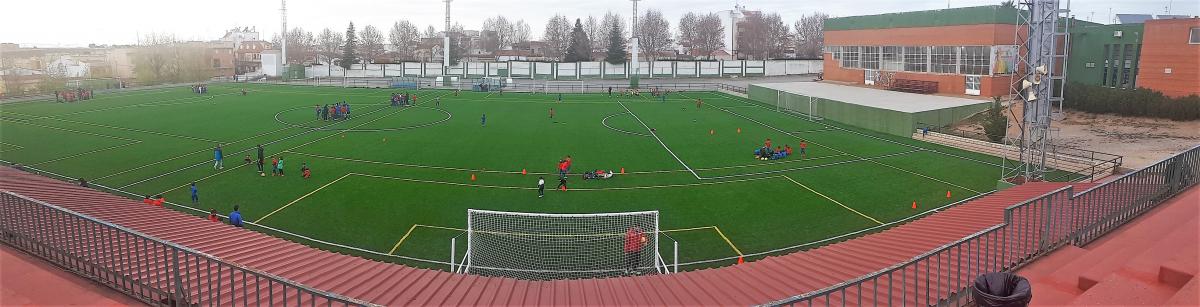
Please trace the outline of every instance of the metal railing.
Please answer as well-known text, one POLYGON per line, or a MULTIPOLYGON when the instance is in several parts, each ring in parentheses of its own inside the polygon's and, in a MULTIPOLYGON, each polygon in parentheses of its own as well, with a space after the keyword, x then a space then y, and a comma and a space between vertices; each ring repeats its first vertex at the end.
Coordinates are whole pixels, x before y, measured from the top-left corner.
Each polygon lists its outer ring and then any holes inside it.
POLYGON ((927 252, 902 263, 828 287, 766 304, 771 306, 790 305, 893 305, 897 306, 920 305, 965 305, 971 302, 970 290, 975 277, 983 273, 1014 270, 1065 244, 1084 245, 1128 222, 1181 192, 1195 185, 1200 177, 1200 145, 1147 167, 1073 195, 1073 187, 1064 187, 1005 209, 1004 222, 927 252))
MULTIPOLYGON (((1119 155, 1060 145, 1050 145, 1047 156, 1049 167, 1064 172, 1058 175, 1048 178, 1049 181, 1092 181, 1116 172, 1123 163, 1123 156, 1119 155)), ((935 132, 950 136, 979 141, 987 144, 976 144, 965 142, 956 142, 951 146, 969 151, 992 155, 1002 155, 1006 152, 1018 150, 1014 148, 1004 148, 1000 146, 1012 146, 1007 142, 997 143, 990 140, 985 133, 952 128, 943 128, 941 129, 930 129, 931 133, 935 132)), ((917 128, 916 133, 923 132, 917 128)), ((1005 139, 1011 141, 1010 137, 1005 139)))
POLYGON ((0 241, 28 252, 82 276, 86 277, 150 304, 174 306, 227 305, 261 305, 366 306, 371 304, 336 294, 311 288, 293 281, 224 261, 212 256, 123 227, 8 191, 0 190, 0 241))

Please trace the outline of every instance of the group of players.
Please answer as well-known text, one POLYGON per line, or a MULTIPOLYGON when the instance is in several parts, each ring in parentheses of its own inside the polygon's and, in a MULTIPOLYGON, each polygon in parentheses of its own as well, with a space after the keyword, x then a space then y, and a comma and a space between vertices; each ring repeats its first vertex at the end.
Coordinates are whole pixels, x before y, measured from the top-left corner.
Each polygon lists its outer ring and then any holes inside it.
POLYGON ((208 85, 206 84, 197 84, 191 86, 193 93, 200 94, 204 94, 208 93, 208 85))
POLYGON ((350 104, 347 102, 344 101, 340 102, 336 102, 331 105, 327 104, 323 107, 319 105, 314 106, 314 110, 316 114, 317 119, 325 121, 345 119, 349 119, 351 113, 350 104))
POLYGON ((80 88, 76 89, 71 89, 59 91, 55 91, 56 102, 74 102, 84 100, 90 100, 93 96, 93 90, 87 90, 80 88))
MULTIPOLYGON (((760 160, 777 160, 789 157, 793 154, 793 149, 790 145, 778 146, 772 147, 772 140, 768 137, 764 142, 763 146, 754 150, 754 158, 760 160)), ((799 153, 802 158, 806 157, 807 142, 802 139, 799 144, 799 153)))
POLYGON ((392 93, 390 101, 391 101, 391 106, 395 107, 402 106, 408 106, 415 105, 417 100, 417 96, 406 92, 404 93, 392 93))

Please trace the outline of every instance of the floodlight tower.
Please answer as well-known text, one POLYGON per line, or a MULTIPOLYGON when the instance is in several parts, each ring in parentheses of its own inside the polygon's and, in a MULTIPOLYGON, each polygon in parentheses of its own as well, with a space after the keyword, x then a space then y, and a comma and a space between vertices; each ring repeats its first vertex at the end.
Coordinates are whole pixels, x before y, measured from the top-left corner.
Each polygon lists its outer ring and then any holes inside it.
POLYGON ((445 14, 445 27, 443 41, 443 86, 450 86, 451 84, 449 76, 450 66, 450 34, 451 28, 450 5, 453 0, 442 0, 446 3, 445 14))
POLYGON ((1012 141, 1019 147, 1019 162, 1011 167, 1005 167, 1004 179, 1012 183, 1019 183, 1045 180, 1045 176, 1048 171, 1046 160, 1049 152, 1053 151, 1051 122, 1054 111, 1054 104, 1058 104, 1061 112, 1065 82, 1065 71, 1063 67, 1067 59, 1067 53, 1064 49, 1069 43, 1069 35, 1066 27, 1069 22, 1069 0, 1066 9, 1060 8, 1060 0, 1018 0, 1018 16, 1022 27, 1018 27, 1016 38, 1021 45, 1017 57, 1018 71, 1014 75, 1022 75, 1010 86, 1010 92, 1021 101, 1023 114, 1019 122, 1020 138, 1012 141), (1023 38, 1021 28, 1027 29, 1028 33, 1023 38), (1060 27, 1059 20, 1066 22, 1060 27))
POLYGON ((631 27, 630 27, 632 36, 631 40, 632 60, 631 64, 632 66, 631 70, 632 74, 630 77, 630 88, 638 88, 640 76, 639 49, 639 34, 637 28, 638 24, 637 20, 638 16, 637 3, 642 0, 631 0, 632 4, 632 18, 631 27))
POLYGON ((280 36, 281 40, 281 55, 282 59, 281 64, 286 72, 287 64, 287 36, 288 32, 287 27, 287 19, 286 0, 281 0, 281 32, 280 36))

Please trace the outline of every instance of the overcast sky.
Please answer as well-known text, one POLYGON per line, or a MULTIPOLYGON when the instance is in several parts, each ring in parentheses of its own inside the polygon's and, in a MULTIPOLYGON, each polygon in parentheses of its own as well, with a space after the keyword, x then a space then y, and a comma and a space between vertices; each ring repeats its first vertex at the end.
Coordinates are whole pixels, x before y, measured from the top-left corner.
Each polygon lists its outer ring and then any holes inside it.
MULTIPOLYGON (((267 41, 280 29, 279 0, 214 0, 192 1, 156 0, 0 0, 0 9, 5 12, 0 20, 0 41, 41 46, 81 46, 89 44, 135 44, 139 33, 157 32, 174 33, 180 40, 212 40, 220 37, 226 29, 236 26, 256 26, 267 41)), ((288 27, 302 27, 315 33, 326 27, 342 32, 352 20, 360 28, 370 23, 385 33, 395 20, 408 19, 423 29, 430 24, 442 30, 444 3, 438 0, 393 0, 389 1, 351 0, 288 0, 288 27)), ((606 11, 617 11, 627 18, 631 9, 629 0, 455 0, 452 4, 452 18, 469 29, 478 29, 486 17, 498 15, 524 20, 530 24, 535 38, 541 35, 545 21, 558 12, 571 18, 584 18, 589 14, 600 16, 606 11)), ((862 0, 813 1, 808 0, 740 0, 748 9, 780 13, 789 24, 805 14, 820 11, 836 17, 946 8, 997 4, 1000 0, 862 0)), ((1200 16, 1200 2, 1193 0, 1076 0, 1071 2, 1073 13, 1080 19, 1106 23, 1112 19, 1108 12, 1163 14, 1170 4, 1172 14, 1200 16)), ((662 10, 674 28, 680 16, 688 11, 711 12, 732 9, 736 0, 642 0, 638 8, 662 10)))

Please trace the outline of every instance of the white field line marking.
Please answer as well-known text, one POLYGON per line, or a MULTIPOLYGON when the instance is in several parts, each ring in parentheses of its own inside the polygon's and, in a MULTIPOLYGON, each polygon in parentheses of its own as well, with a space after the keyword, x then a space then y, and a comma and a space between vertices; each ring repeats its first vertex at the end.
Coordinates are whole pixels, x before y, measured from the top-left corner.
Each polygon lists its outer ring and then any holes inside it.
POLYGON ((276 209, 254 221, 254 223, 259 223, 276 213, 281 211, 294 204, 322 190, 327 187, 332 185, 343 179, 348 177, 353 173, 348 173, 332 181, 327 183, 312 191, 276 209))
POLYGON ((828 200, 852 212, 870 220, 879 224, 883 225, 884 223, 876 219, 850 207, 811 188, 785 175, 781 177, 783 177, 794 183, 799 186, 828 200))
POLYGON ((110 107, 106 108, 81 111, 67 113, 51 116, 45 116, 48 117, 58 117, 67 116, 90 113, 105 111, 128 108, 143 107, 168 106, 172 105, 191 104, 211 100, 218 96, 224 96, 234 94, 232 93, 225 93, 227 94, 222 94, 206 96, 189 97, 142 103, 130 105, 110 107), (185 102, 175 102, 176 101, 187 101, 185 102), (167 103, 165 102, 174 102, 176 103, 167 103))
MULTIPOLYGON (((104 179, 134 171, 155 165, 175 160, 177 159, 212 150, 212 147, 203 149, 188 153, 183 154, 163 160, 147 164, 130 169, 118 172, 93 179, 95 181, 104 179)), ((284 130, 296 128, 294 127, 284 127, 284 128, 262 133, 257 135, 221 144, 224 146, 239 143, 244 141, 262 136, 276 133, 284 130)))
POLYGON ((113 139, 131 142, 141 142, 141 140, 107 135, 64 128, 57 127, 37 124, 32 123, 27 120, 21 119, 20 120, 8 118, 0 118, 0 122, 6 120, 11 122, 23 124, 38 127, 49 129, 65 131, 79 134, 103 137, 113 139))
POLYGON ((125 147, 137 144, 142 143, 142 141, 135 141, 131 142, 122 144, 89 151, 58 158, 46 161, 30 164, 30 166, 37 166, 51 163, 69 159, 104 151, 125 147))
MULTIPOLYGON (((147 178, 128 184, 118 187, 118 189, 123 189, 152 180, 167 176, 185 170, 210 163, 214 159, 208 159, 201 162, 162 174, 161 174, 147 178)), ((316 131, 320 131, 321 128, 337 124, 344 122, 332 122, 325 126, 319 127, 316 129, 309 129, 280 139, 265 143, 262 145, 269 145, 307 134, 316 131)), ((255 149, 253 146, 239 151, 227 155, 232 157, 255 149)), ((382 107, 359 116, 365 116, 380 111, 386 110, 390 108, 386 108, 382 107)), ((336 135, 337 134, 332 134, 329 136, 336 135)))
POLYGON ((0 148, 0 152, 12 151, 17 150, 24 149, 24 147, 19 145, 10 143, 0 142, 0 145, 6 145, 12 147, 16 147, 14 148, 5 150, 1 149, 0 148))
POLYGON ((658 142, 665 149, 686 169, 698 180, 702 180, 705 179, 700 176, 691 168, 674 153, 657 135, 650 127, 643 122, 640 118, 624 105, 624 103, 618 100, 617 103, 623 108, 641 124, 658 142))
MULTIPOLYGON (((886 139, 856 131, 840 127, 830 125, 826 125, 827 127, 861 136, 899 145, 916 149, 919 149, 936 153, 961 159, 998 167, 1002 167, 1000 164, 979 160, 937 150, 913 145, 886 139)), ((723 99, 728 99, 738 101, 748 105, 779 113, 806 121, 817 123, 804 117, 775 110, 750 102, 742 101, 749 98, 744 98, 733 96, 723 93, 717 92, 718 95, 727 96, 723 99)))
MULTIPOLYGON (((874 159, 878 159, 910 154, 915 152, 919 152, 919 150, 913 150, 911 151, 901 152, 872 157, 858 157, 855 159, 830 163, 799 167, 784 169, 764 171, 752 173, 736 174, 712 177, 707 177, 704 179, 720 179, 741 177, 750 176, 771 174, 802 170, 820 168, 844 164, 868 161, 873 161, 874 159)), ((842 156, 845 154, 840 154, 836 156, 842 156)))
POLYGON ((629 114, 627 113, 615 113, 602 118, 602 125, 610 129, 624 134, 640 136, 645 137, 652 137, 646 134, 635 132, 623 130, 610 126, 607 122, 607 120, 613 117, 620 115, 629 114))
MULTIPOLYGON (((332 133, 323 137, 283 150, 279 153, 290 152, 295 149, 339 135, 339 133, 332 133)), ((408 108, 403 108, 368 121, 351 127, 350 129, 354 129, 374 122, 398 113, 408 110, 408 108)), ((193 182, 203 181, 231 170, 239 168, 247 164, 241 164, 239 166, 207 176, 193 182)), ((160 175, 137 182, 126 186, 120 187, 120 189, 136 184, 171 174, 183 170, 181 169, 160 175)), ((316 131, 323 127, 311 130, 268 143, 266 144, 270 144, 313 131, 316 131)), ((177 187, 168 190, 161 193, 164 194, 187 186, 191 183, 186 183, 177 187)), ((383 107, 359 116, 371 114, 383 110, 392 109, 387 107, 383 107)), ((192 168, 206 163, 213 160, 209 160, 190 166, 184 169, 192 168)), ((233 156, 252 149, 254 148, 248 148, 244 150, 233 153, 233 156)), ((341 122, 334 122, 329 125, 332 125, 341 122)))
MULTIPOLYGON (((928 179, 979 194, 982 193, 981 192, 952 183, 929 176, 911 171, 873 160, 867 160, 867 161, 892 168, 928 179)), ((723 111, 759 124, 763 126, 794 137, 801 138, 792 133, 785 131, 745 116, 720 107, 713 107, 723 111)), ((810 141, 810 143, 841 153, 844 153, 863 160, 863 157, 845 152, 825 145, 810 141)), ((912 146, 908 146, 916 149, 918 151, 928 151, 928 149, 912 146)))
MULTIPOLYGON (((635 190, 684 187, 700 186, 764 180, 777 178, 780 176, 763 177, 742 179, 723 181, 707 181, 683 184, 674 184, 647 186, 623 187, 597 188, 576 188, 570 189, 567 191, 603 191, 626 190, 635 190)), ((507 186, 492 185, 472 184, 430 180, 404 178, 387 176, 353 173, 354 175, 375 178, 422 183, 484 188, 518 190, 536 190, 538 187, 529 187, 507 186)))
POLYGON ((208 139, 195 137, 185 136, 146 130, 113 126, 79 121, 65 119, 49 116, 42 116, 9 112, 15 114, 34 117, 36 119, 48 119, 70 123, 93 126, 105 128, 143 133, 155 135, 171 137, 191 140, 214 143, 220 143, 219 141, 208 139))
MULTIPOLYGON (((520 171, 487 170, 425 165, 412 164, 393 162, 369 160, 324 155, 293 151, 288 151, 289 154, 334 160, 392 166, 443 170, 467 172, 487 173, 496 174, 521 174, 520 171)), ((825 156, 801 160, 792 160, 760 164, 752 164, 727 166, 708 168, 698 168, 697 171, 717 170, 739 168, 757 167, 827 159, 846 155, 837 153, 836 155, 825 156)), ((657 170, 628 172, 624 174, 618 174, 616 175, 652 174, 682 172, 689 172, 685 169, 678 169, 674 170, 657 170)), ((526 172, 527 175, 551 175, 558 173, 540 172, 526 172)), ((734 175, 710 178, 706 177, 706 179, 713 179, 729 177, 747 176, 736 174, 734 175)), ((822 164, 815 167, 834 165, 835 164, 822 164)), ((759 174, 755 173, 750 175, 759 174)))

